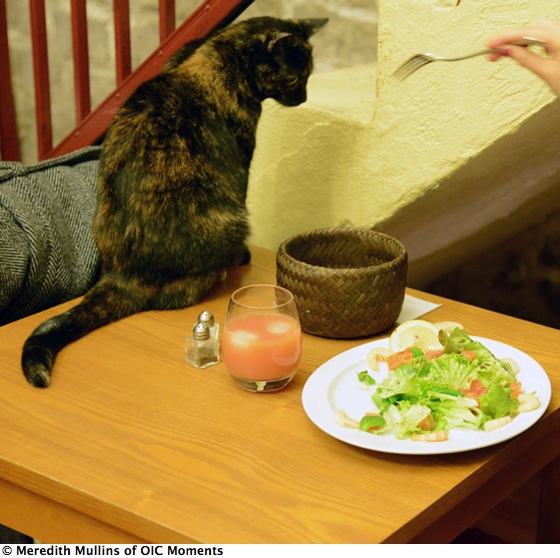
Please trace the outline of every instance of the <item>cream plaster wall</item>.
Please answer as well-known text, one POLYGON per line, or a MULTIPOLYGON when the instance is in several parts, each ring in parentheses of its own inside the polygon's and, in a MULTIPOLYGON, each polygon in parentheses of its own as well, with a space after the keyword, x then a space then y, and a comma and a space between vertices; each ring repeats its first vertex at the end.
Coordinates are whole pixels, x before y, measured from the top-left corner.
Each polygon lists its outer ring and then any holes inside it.
POLYGON ((560 21, 560 4, 547 0, 485 2, 474 0, 399 0, 379 0, 378 64, 312 76, 308 104, 289 110, 269 102, 260 125, 257 150, 252 169, 249 200, 253 226, 253 242, 273 249, 287 236, 310 228, 348 223, 376 227, 396 235, 405 243, 411 257, 410 283, 421 285, 488 244, 509 236, 559 206, 557 187, 560 113, 554 96, 540 80, 508 59, 493 65, 482 57, 452 64, 436 63, 424 68, 400 84, 389 77, 396 67, 413 53, 430 51, 449 56, 480 49, 494 33, 542 17, 560 21))

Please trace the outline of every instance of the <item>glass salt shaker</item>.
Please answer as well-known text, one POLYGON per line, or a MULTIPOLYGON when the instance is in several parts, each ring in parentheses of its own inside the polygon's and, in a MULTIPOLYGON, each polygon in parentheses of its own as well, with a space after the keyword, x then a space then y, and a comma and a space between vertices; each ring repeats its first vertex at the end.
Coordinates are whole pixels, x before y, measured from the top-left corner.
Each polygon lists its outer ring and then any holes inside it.
POLYGON ((201 323, 197 323, 193 328, 193 332, 192 336, 186 338, 185 343, 185 361, 195 367, 201 369, 217 364, 219 361, 219 344, 218 340, 211 336, 208 325, 201 323))
POLYGON ((206 310, 199 314, 197 323, 201 323, 207 325, 209 328, 211 337, 218 339, 219 337, 219 324, 216 322, 212 313, 206 310))

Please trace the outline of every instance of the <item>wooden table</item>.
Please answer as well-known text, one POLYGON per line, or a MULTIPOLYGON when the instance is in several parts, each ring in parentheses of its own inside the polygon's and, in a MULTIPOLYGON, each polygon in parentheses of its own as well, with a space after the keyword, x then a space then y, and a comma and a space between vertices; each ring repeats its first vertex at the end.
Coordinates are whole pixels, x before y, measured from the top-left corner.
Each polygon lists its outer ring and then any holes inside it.
POLYGON ((73 304, 65 304, 0 328, 0 522, 46 542, 71 543, 178 542, 227 543, 354 543, 450 541, 518 486, 542 469, 547 486, 542 502, 541 539, 558 541, 560 424, 560 331, 411 290, 412 294, 444 304, 425 319, 461 321, 470 333, 510 343, 534 357, 547 371, 552 382, 552 400, 546 415, 524 434, 497 446, 454 455, 428 456, 402 456, 363 450, 328 437, 307 418, 301 404, 301 390, 308 376, 323 362, 362 341, 335 341, 305 335, 301 367, 292 384, 275 394, 248 394, 235 386, 223 364, 204 370, 193 369, 183 361, 183 341, 201 309, 210 309, 223 325, 229 292, 240 285, 275 281, 274 253, 254 248, 252 264, 231 271, 228 278, 202 305, 184 310, 139 314, 101 329, 66 348, 58 357, 51 387, 41 390, 26 384, 19 365, 22 342, 38 323, 73 304))

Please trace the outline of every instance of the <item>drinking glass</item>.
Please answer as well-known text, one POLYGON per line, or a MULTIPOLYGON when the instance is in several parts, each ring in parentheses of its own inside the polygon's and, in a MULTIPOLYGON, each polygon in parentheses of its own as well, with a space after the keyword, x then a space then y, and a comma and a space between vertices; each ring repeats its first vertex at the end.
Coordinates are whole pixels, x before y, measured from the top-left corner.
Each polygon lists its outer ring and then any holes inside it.
POLYGON ((250 392, 269 392, 276 391, 286 386, 294 376, 300 362, 302 340, 300 323, 293 295, 289 290, 275 285, 259 284, 240 288, 231 295, 222 338, 222 349, 224 361, 231 375, 240 387, 250 392))

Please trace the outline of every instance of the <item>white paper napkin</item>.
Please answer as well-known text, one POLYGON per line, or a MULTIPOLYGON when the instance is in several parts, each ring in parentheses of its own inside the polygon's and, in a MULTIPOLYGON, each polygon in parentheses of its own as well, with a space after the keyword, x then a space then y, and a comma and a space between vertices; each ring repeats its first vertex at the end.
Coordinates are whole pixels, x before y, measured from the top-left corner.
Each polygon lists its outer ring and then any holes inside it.
POLYGON ((441 304, 429 302, 410 295, 406 294, 401 311, 397 320, 399 324, 410 320, 417 319, 426 314, 441 306, 441 304))

